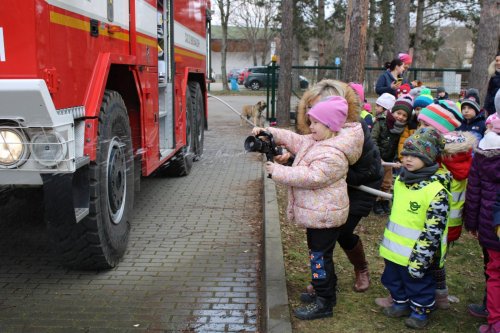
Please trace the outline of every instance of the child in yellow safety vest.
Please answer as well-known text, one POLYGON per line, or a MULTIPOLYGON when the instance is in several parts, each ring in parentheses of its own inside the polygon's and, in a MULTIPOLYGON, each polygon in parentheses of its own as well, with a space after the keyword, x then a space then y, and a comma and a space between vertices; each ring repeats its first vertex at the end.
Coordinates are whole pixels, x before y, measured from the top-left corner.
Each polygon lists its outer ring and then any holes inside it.
POLYGON ((449 183, 451 178, 449 172, 440 169, 436 160, 444 148, 445 140, 439 132, 431 128, 420 128, 405 141, 402 153, 402 167, 399 175, 394 184, 393 204, 380 247, 380 255, 385 259, 385 268, 381 279, 382 283, 390 292, 393 302, 391 306, 384 308, 384 314, 389 317, 407 317, 404 324, 411 328, 421 329, 428 324, 428 315, 435 307, 435 293, 436 285, 430 268, 433 260, 438 260, 442 263, 446 252, 447 220, 449 212, 449 183))

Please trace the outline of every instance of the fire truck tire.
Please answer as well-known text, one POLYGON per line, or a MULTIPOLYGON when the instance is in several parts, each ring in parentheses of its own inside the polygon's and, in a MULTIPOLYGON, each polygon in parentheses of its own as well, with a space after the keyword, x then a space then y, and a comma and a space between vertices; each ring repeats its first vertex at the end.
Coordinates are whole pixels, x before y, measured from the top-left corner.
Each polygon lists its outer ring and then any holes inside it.
POLYGON ((204 134, 205 124, 204 105, 204 101, 202 91, 200 86, 198 82, 191 81, 189 84, 189 88, 191 96, 191 100, 186 102, 189 103, 191 101, 193 109, 193 121, 194 147, 195 153, 194 160, 196 161, 200 159, 203 153, 204 145, 204 134))
POLYGON ((77 224, 69 226, 73 230, 59 231, 68 233, 69 240, 58 243, 59 250, 66 250, 63 256, 65 265, 75 268, 84 269, 108 269, 116 266, 126 250, 130 228, 129 219, 134 199, 134 164, 130 125, 125 105, 122 98, 117 92, 106 90, 103 99, 100 109, 96 160, 89 165, 90 190, 90 214, 77 224))
MULTIPOLYGON (((199 104, 200 99, 203 104, 202 98, 198 98, 198 103, 196 96, 198 89, 201 97, 201 90, 198 83, 190 81, 188 84, 188 88, 186 91, 186 145, 174 156, 166 167, 162 171, 162 175, 174 177, 187 176, 190 172, 194 161, 196 157, 196 142, 199 137, 197 133, 196 114, 200 108, 203 109, 199 104)), ((203 136, 201 138, 203 141, 203 136)))

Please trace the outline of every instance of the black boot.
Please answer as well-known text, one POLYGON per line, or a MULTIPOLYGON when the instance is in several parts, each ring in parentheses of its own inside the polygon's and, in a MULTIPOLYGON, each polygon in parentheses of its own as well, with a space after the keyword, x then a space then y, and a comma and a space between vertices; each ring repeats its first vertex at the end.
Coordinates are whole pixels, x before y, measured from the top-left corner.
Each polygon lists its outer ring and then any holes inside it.
POLYGON ((389 200, 383 200, 382 203, 382 208, 385 214, 390 214, 391 210, 389 206, 390 202, 389 200))
POLYGON ((373 212, 377 215, 382 215, 384 214, 384 210, 382 206, 382 202, 384 201, 379 200, 374 203, 373 212))
POLYGON ((307 306, 300 307, 294 310, 294 315, 298 318, 302 320, 310 320, 328 317, 333 317, 333 304, 332 300, 329 300, 319 296, 317 296, 315 302, 305 305, 307 306))

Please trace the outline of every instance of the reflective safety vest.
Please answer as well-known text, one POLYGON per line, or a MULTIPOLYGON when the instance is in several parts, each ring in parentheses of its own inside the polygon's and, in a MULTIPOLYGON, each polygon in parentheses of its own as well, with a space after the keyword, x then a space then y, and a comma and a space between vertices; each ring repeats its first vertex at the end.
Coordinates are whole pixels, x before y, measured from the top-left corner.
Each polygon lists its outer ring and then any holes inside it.
MULTIPOLYGON (((466 191, 467 183, 467 179, 462 180, 458 180, 452 179, 450 187, 451 191, 450 206, 450 212, 448 220, 448 227, 453 227, 462 226, 463 222, 462 217, 463 209, 465 202, 466 191)), ((449 171, 443 163, 440 168, 445 171, 449 171)))
MULTIPOLYGON (((380 255, 386 259, 402 266, 408 266, 411 253, 420 235, 424 229, 427 218, 426 213, 431 202, 440 190, 444 189, 443 185, 438 181, 431 182, 422 188, 417 190, 411 190, 407 188, 403 182, 399 181, 399 176, 394 185, 394 200, 390 216, 384 232, 384 237, 379 249, 380 255)), ((440 267, 444 264, 447 242, 447 227, 446 227, 441 240, 441 256, 440 267)))
POLYGON ((373 115, 371 113, 365 110, 362 110, 360 114, 361 118, 364 119, 369 115, 373 115))

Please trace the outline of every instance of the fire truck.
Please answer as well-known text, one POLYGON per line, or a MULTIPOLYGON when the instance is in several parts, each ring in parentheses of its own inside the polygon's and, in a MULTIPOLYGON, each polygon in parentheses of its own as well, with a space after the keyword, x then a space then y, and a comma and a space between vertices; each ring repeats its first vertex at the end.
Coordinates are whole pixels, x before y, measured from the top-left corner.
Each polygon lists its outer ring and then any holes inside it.
POLYGON ((34 187, 43 191, 43 209, 49 240, 64 265, 74 268, 103 269, 115 267, 126 251, 135 192, 139 189, 141 177, 159 173, 180 176, 189 174, 193 164, 203 153, 204 134, 207 124, 207 103, 206 76, 209 60, 210 0, 3 0, 0 4, 0 188, 34 187))

